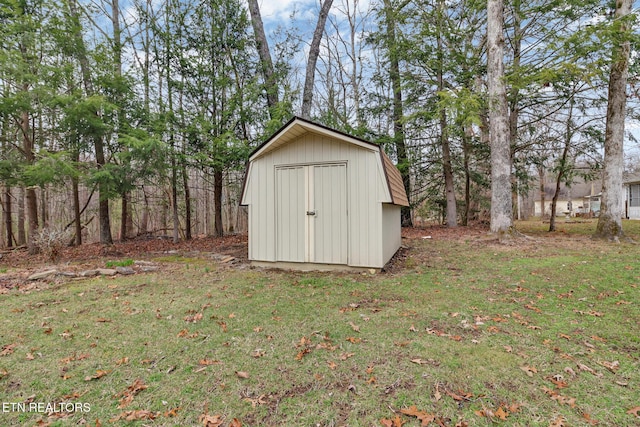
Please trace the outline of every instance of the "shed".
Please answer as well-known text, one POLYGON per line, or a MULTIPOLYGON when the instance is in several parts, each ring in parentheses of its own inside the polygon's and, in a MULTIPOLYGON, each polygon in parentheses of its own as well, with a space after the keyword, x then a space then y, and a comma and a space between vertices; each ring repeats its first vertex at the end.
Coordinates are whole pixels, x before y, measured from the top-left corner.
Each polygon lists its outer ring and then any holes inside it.
POLYGON ((241 205, 248 205, 249 259, 256 265, 301 269, 382 268, 401 246, 401 207, 409 205, 400 173, 380 146, 295 116, 272 136, 250 154, 241 200, 241 205))

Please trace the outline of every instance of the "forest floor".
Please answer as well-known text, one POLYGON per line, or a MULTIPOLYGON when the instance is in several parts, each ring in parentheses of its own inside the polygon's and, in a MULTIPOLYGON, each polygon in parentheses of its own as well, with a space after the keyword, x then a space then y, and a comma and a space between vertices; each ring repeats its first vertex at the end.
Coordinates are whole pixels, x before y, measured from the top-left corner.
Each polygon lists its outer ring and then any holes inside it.
MULTIPOLYGON (((489 236, 484 224, 450 230, 437 225, 403 230, 403 248, 382 274, 295 272, 251 268, 246 259, 246 235, 173 244, 165 239, 67 248, 54 266, 39 257, 27 258, 23 251, 2 254, 0 280, 7 284, 0 290, 0 387, 4 390, 0 425, 55 426, 72 424, 230 427, 245 426, 431 426, 464 427, 479 425, 540 426, 628 426, 640 424, 640 280, 639 247, 632 242, 613 243, 591 240, 596 221, 559 223, 559 231, 549 234, 541 221, 519 222, 517 228, 528 237, 500 243, 489 236), (132 274, 82 276, 52 275, 29 281, 25 276, 47 269, 79 271, 123 265, 135 270, 132 274)), ((639 240, 640 222, 624 222, 626 234, 639 240)))

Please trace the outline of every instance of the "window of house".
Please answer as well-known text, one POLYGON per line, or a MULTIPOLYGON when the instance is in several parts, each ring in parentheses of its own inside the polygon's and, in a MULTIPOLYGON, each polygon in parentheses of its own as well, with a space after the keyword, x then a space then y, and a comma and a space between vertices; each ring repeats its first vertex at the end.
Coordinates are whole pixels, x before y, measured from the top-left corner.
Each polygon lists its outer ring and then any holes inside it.
POLYGON ((629 206, 632 207, 640 207, 640 184, 634 184, 629 186, 629 206))

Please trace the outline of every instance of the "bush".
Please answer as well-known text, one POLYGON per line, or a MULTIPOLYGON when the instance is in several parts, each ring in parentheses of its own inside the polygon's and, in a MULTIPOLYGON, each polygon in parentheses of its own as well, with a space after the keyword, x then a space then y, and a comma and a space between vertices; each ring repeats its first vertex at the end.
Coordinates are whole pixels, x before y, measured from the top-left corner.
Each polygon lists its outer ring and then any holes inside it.
POLYGON ((71 236, 69 231, 50 228, 44 228, 39 233, 34 240, 35 244, 48 261, 55 263, 59 260, 62 253, 62 249, 67 246, 71 236))

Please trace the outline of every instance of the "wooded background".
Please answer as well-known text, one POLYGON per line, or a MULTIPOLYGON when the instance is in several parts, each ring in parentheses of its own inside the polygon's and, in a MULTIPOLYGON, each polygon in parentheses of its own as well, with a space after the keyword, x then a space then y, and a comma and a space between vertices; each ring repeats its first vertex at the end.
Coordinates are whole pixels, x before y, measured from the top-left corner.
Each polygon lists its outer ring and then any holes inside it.
POLYGON ((612 195, 620 187, 624 167, 622 141, 636 143, 631 126, 638 118, 638 21, 631 0, 606 1, 584 0, 323 0, 302 6, 286 20, 262 19, 256 0, 0 0, 0 176, 2 209, 1 246, 6 247, 25 245, 37 252, 37 235, 58 232, 74 244, 97 241, 105 243, 142 235, 167 235, 176 240, 246 230, 246 211, 238 205, 247 154, 295 114, 382 145, 399 166, 412 206, 403 212, 403 225, 410 225, 417 218, 440 219, 452 228, 474 219, 490 219, 492 232, 510 231, 517 198, 545 180, 570 183, 579 175, 604 174, 603 217, 611 213, 614 226, 603 226, 609 235, 623 232, 612 195))

